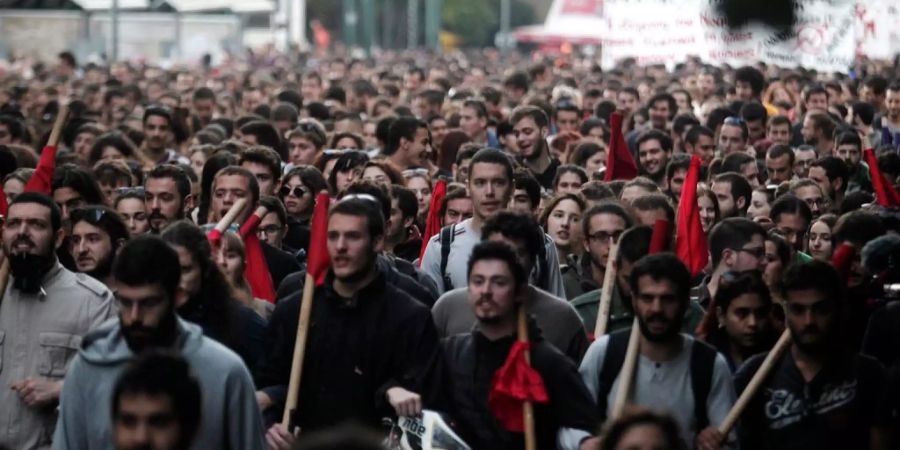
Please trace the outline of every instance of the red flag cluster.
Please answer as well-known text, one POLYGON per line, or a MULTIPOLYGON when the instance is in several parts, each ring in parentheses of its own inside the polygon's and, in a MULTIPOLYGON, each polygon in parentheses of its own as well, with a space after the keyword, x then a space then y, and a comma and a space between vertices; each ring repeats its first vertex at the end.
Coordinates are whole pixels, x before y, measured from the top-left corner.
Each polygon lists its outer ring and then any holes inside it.
POLYGON ((526 355, 530 348, 530 342, 515 341, 503 366, 495 373, 488 401, 490 409, 506 429, 513 432, 524 432, 523 404, 527 401, 535 403, 547 403, 549 400, 544 383, 539 373, 530 366, 526 359, 526 355))
POLYGON ((606 170, 604 178, 607 182, 620 179, 628 180, 635 178, 638 174, 638 169, 633 157, 627 146, 622 130, 623 126, 623 119, 621 114, 617 112, 613 112, 611 116, 610 125, 611 138, 608 152, 606 170))
POLYGON ((708 261, 708 247, 707 238, 702 228, 697 201, 697 184, 699 180, 699 175, 701 162, 698 156, 694 155, 691 159, 690 167, 684 181, 683 188, 679 202, 677 218, 676 245, 676 254, 685 264, 693 276, 700 274, 706 266, 708 261))

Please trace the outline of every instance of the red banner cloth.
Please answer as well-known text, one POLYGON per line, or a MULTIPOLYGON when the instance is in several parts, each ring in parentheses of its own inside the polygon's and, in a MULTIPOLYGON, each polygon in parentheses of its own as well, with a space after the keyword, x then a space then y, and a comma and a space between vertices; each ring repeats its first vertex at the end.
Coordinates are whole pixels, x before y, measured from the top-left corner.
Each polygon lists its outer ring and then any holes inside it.
POLYGON ((534 403, 547 403, 549 400, 544 383, 539 373, 530 366, 526 360, 526 353, 530 348, 529 342, 516 341, 511 348, 507 359, 502 367, 495 373, 488 401, 490 409, 506 429, 513 432, 524 432, 523 406, 525 401, 530 401, 534 403))

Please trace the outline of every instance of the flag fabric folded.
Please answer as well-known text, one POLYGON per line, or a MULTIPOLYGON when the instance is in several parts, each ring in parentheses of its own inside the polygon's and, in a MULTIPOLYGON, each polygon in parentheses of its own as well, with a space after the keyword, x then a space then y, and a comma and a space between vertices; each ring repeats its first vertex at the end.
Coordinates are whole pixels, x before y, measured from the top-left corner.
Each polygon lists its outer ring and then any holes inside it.
POLYGON ((666 251, 668 247, 670 230, 670 223, 666 220, 661 219, 655 222, 648 252, 648 254, 652 254, 666 251))
POLYGON ((892 180, 888 180, 881 172, 878 166, 876 157, 872 149, 866 149, 864 152, 864 158, 869 168, 871 180, 877 203, 881 206, 886 207, 900 207, 900 195, 895 189, 892 180))
POLYGON ((440 232, 441 226, 440 207, 446 194, 447 184, 445 180, 439 180, 436 184, 433 191, 429 210, 426 221, 424 233, 422 236, 422 244, 419 257, 420 266, 429 240, 440 232))
POLYGON ((24 187, 24 192, 37 192, 52 196, 52 179, 55 168, 57 150, 56 146, 47 145, 43 149, 37 166, 33 174, 24 187))
POLYGON ((524 432, 523 404, 527 401, 535 403, 547 403, 549 399, 544 383, 539 373, 530 366, 526 359, 526 354, 530 348, 530 342, 515 341, 504 364, 494 375, 488 401, 490 409, 506 429, 513 432, 524 432))
POLYGON ((8 204, 5 193, 3 189, 2 183, 0 183, 0 215, 4 216, 4 218, 7 214, 8 208, 8 204))
POLYGON ((677 218, 676 240, 675 244, 676 254, 688 268, 693 276, 700 274, 706 266, 708 261, 708 247, 707 238, 702 228, 697 201, 697 184, 699 180, 699 175, 701 160, 695 154, 691 159, 689 170, 685 178, 679 204, 677 218))
POLYGON ((307 273, 311 275, 316 281, 316 285, 319 286, 323 284, 330 264, 330 259, 327 248, 327 232, 328 214, 330 202, 330 198, 327 192, 323 191, 317 195, 314 212, 311 221, 311 228, 309 250, 307 260, 307 273))
POLYGON ((844 243, 837 247, 832 256, 831 263, 838 273, 846 286, 846 283, 849 278, 851 266, 856 252, 854 246, 844 243))
POLYGON ((611 116, 610 130, 611 134, 608 152, 606 169, 604 181, 610 181, 622 179, 627 180, 635 178, 638 174, 638 169, 633 157, 626 143, 622 130, 622 123, 623 119, 621 114, 617 112, 613 112, 611 116))
POLYGON ((275 303, 275 293, 274 284, 256 230, 261 221, 261 217, 253 213, 241 227, 239 233, 245 245, 245 255, 246 261, 244 275, 250 287, 253 297, 263 299, 271 303, 275 303))
POLYGON ((215 228, 211 230, 207 233, 207 238, 214 252, 217 250, 221 242, 222 232, 215 228))

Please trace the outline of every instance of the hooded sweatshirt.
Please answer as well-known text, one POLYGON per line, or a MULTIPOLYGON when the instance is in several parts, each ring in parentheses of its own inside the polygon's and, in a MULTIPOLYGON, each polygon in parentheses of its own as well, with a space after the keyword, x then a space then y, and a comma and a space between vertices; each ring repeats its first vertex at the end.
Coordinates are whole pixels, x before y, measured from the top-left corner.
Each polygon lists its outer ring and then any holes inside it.
MULTIPOLYGON (((179 333, 174 347, 190 365, 202 391, 202 418, 192 449, 262 450, 264 432, 251 377, 239 356, 219 343, 203 336, 200 327, 178 318, 176 327, 179 333)), ((119 375, 134 355, 122 335, 119 319, 114 319, 107 322, 84 338, 82 347, 67 373, 60 402, 60 413, 53 441, 53 449, 113 449, 112 394, 119 375)))

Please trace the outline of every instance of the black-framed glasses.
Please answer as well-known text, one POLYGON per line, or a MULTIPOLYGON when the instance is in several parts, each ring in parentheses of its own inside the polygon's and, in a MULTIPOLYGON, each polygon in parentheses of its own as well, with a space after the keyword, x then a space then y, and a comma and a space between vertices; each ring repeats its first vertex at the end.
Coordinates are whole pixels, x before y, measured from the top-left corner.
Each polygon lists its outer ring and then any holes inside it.
POLYGON ((292 188, 289 186, 285 185, 280 188, 279 193, 280 197, 287 197, 288 195, 292 195, 298 198, 300 198, 308 192, 310 192, 302 186, 299 185, 292 188))
POLYGON ((746 253, 758 259, 764 258, 765 254, 765 247, 755 247, 753 248, 734 248, 733 250, 746 253))
POLYGON ((284 227, 276 224, 271 224, 266 226, 257 228, 258 235, 266 235, 276 234, 282 231, 284 227))

